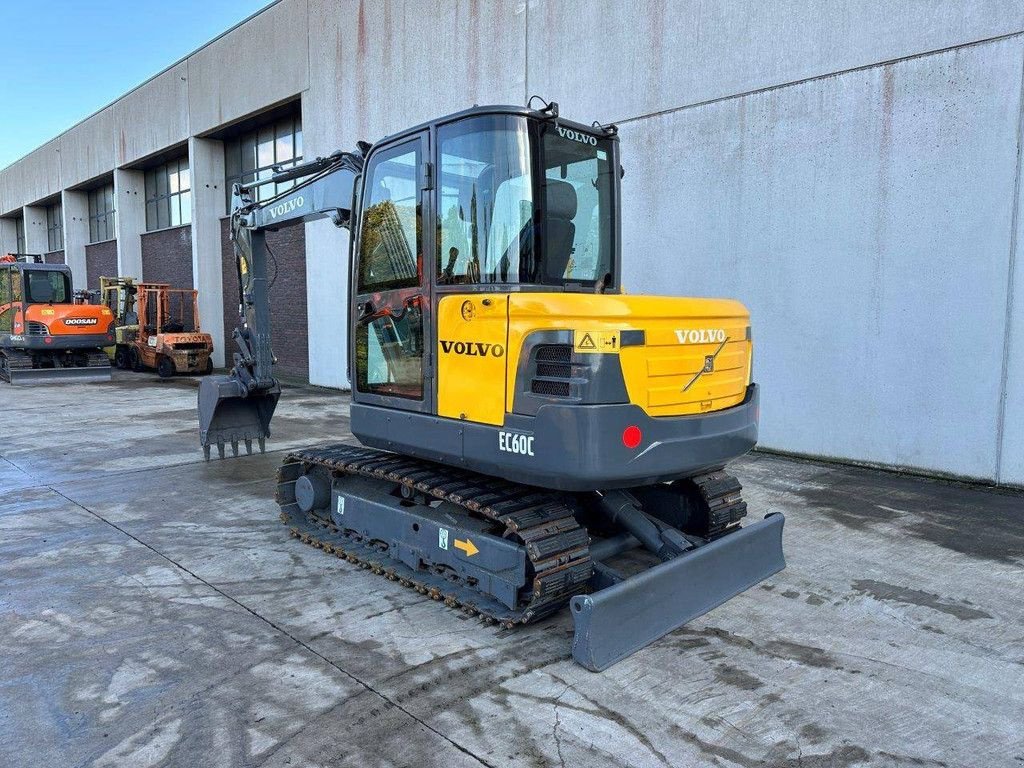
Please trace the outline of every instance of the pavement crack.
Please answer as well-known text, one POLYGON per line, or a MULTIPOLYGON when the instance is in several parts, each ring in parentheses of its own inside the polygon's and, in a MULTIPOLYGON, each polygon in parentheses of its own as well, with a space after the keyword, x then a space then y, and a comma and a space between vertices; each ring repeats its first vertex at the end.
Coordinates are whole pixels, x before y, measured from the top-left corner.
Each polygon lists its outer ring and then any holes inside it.
POLYGON ((22 474, 27 478, 35 482, 38 482, 36 478, 31 474, 27 471, 22 468, 9 459, 1 455, 0 456, 0 460, 8 464, 18 472, 22 474))
POLYGON ((387 695, 359 677, 346 670, 338 664, 284 628, 203 578, 187 567, 159 550, 142 539, 91 509, 66 495, 52 486, 46 485, 49 490, 147 549, 226 599, 266 624, 301 648, 330 666, 368 692, 382 700, 387 705, 399 711, 461 752, 487 768, 496 767, 433 726, 387 695))
POLYGON ((555 721, 553 727, 552 735, 555 742, 558 757, 561 767, 565 768, 566 763, 562 751, 562 745, 561 738, 559 735, 559 729, 561 725, 560 717, 559 704, 556 699, 554 706, 555 721))

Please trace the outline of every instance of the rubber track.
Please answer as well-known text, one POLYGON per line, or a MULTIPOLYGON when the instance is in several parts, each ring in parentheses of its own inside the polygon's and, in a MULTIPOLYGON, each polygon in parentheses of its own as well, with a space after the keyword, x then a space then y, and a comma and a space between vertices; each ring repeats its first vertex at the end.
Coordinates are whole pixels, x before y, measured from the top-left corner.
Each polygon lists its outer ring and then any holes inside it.
POLYGON ((715 538, 740 521, 747 513, 747 504, 741 497, 742 487, 738 479, 724 470, 717 470, 690 478, 696 485, 708 509, 708 538, 715 538))
POLYGON ((577 523, 573 508, 561 493, 518 484, 409 457, 361 447, 340 444, 324 448, 298 451, 287 455, 277 477, 277 498, 283 522, 290 526, 292 535, 315 547, 320 548, 459 609, 507 627, 535 621, 564 607, 572 596, 585 591, 592 571, 588 532, 577 523), (520 590, 521 604, 513 610, 451 575, 424 568, 414 570, 387 555, 387 544, 362 540, 346 534, 334 524, 327 509, 303 515, 295 502, 294 481, 314 466, 324 467, 337 475, 357 475, 401 485, 458 506, 474 516, 493 521, 505 537, 519 541, 527 552, 529 589, 520 590))

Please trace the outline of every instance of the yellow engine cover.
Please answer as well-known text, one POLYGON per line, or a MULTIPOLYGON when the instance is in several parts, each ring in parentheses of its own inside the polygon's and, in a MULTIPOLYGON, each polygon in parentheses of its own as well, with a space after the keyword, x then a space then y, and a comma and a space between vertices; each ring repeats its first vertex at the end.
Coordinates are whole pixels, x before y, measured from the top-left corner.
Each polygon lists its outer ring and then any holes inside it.
POLYGON ((751 379, 752 343, 748 310, 736 300, 566 293, 525 293, 453 295, 441 299, 438 312, 438 415, 500 426, 513 407, 519 358, 526 336, 536 331, 571 330, 576 355, 618 354, 629 399, 653 417, 697 414, 729 408, 742 402, 751 379), (644 343, 622 347, 623 331, 643 331, 644 343))

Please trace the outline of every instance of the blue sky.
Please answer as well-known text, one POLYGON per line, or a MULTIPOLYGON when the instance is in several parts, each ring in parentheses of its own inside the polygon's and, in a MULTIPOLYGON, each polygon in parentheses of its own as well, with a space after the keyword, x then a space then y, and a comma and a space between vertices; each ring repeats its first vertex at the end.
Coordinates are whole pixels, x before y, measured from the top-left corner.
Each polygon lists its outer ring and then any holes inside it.
POLYGON ((0 0, 0 29, 4 30, 0 53, 0 168, 4 167, 60 133, 269 3, 269 0, 174 0, 167 2, 135 0, 0 0))

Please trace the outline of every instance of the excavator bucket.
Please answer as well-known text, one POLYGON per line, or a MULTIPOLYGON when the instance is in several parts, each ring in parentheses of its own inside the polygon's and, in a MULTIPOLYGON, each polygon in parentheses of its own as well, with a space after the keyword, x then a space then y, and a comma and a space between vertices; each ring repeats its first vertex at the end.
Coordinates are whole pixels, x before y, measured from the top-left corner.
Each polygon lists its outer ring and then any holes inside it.
POLYGON ((261 452, 265 451, 265 439, 270 436, 270 425, 280 394, 280 387, 276 385, 270 389, 250 394, 237 379, 226 375, 212 375, 201 380, 198 397, 198 410, 200 429, 200 439, 206 460, 210 459, 212 446, 217 445, 219 457, 225 458, 225 445, 230 443, 234 457, 239 455, 239 442, 243 443, 248 454, 252 454, 252 441, 256 440, 261 452))
POLYGON ((762 520, 591 594, 574 596, 570 602, 575 628, 572 650, 574 660, 592 671, 601 671, 723 603, 783 569, 785 564, 782 546, 783 514, 771 514, 762 520))

